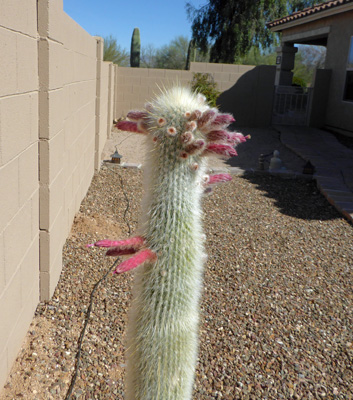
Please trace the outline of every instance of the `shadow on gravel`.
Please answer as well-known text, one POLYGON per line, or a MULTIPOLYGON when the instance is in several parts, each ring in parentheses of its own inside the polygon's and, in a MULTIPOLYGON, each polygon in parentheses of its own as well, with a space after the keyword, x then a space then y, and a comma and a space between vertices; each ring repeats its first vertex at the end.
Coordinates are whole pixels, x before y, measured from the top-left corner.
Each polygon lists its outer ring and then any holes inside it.
POLYGON ((315 181, 303 179, 286 178, 268 175, 261 175, 249 172, 242 175, 243 178, 255 185, 258 190, 262 192, 264 196, 269 198, 274 199, 274 204, 283 214, 300 219, 311 220, 331 220, 342 217, 338 212, 324 197, 317 189, 315 181))

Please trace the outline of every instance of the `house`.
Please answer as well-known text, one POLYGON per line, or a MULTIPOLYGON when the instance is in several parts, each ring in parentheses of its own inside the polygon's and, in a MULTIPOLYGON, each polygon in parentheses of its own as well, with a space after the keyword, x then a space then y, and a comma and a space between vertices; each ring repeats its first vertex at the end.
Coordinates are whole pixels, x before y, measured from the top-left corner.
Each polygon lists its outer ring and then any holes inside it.
POLYGON ((304 125, 319 127, 325 127, 329 129, 353 137, 353 0, 333 0, 307 8, 266 24, 272 32, 281 32, 281 45, 277 50, 275 88, 274 123, 286 123, 286 119, 297 116, 305 109, 305 120, 304 125), (295 55, 297 51, 295 44, 316 45, 326 46, 325 69, 316 70, 314 85, 312 89, 303 90, 292 86, 292 80, 295 55), (302 96, 302 104, 298 107, 292 97, 285 98, 296 94, 302 96))

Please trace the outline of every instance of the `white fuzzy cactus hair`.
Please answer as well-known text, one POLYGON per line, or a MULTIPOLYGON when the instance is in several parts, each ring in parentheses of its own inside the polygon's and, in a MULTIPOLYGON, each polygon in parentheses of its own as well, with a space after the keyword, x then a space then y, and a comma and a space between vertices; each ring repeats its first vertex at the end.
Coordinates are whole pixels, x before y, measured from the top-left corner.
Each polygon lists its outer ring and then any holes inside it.
POLYGON ((132 255, 116 268, 115 273, 122 273, 135 268, 133 298, 128 327, 126 400, 191 400, 198 348, 199 302, 202 286, 203 266, 205 258, 204 241, 201 220, 201 196, 214 184, 231 180, 230 174, 207 175, 206 157, 213 155, 229 158, 236 155, 235 145, 246 140, 242 134, 228 131, 227 127, 235 120, 231 115, 219 113, 218 109, 210 108, 201 94, 192 93, 189 89, 178 86, 165 90, 141 111, 130 111, 127 115, 128 120, 117 123, 119 129, 145 135, 148 149, 144 175, 146 193, 142 208, 142 218, 137 236, 121 241, 101 240, 93 245, 100 247, 110 247, 106 254, 111 256, 132 255))

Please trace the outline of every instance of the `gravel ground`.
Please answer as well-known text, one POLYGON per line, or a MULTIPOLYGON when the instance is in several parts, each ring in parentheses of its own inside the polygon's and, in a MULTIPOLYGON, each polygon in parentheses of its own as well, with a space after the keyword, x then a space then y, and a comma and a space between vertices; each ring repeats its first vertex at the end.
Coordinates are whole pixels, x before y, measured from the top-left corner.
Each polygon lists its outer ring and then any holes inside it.
MULTIPOLYGON (((213 194, 204 199, 205 223, 209 258, 206 266, 200 330, 200 352, 195 384, 194 400, 219 399, 353 399, 353 353, 352 228, 321 196, 312 181, 247 174, 235 177, 232 182, 218 186, 213 194)), ((105 164, 95 177, 76 217, 72 233, 64 247, 64 265, 59 284, 51 301, 39 305, 31 327, 0 399, 65 399, 73 375, 79 338, 87 313, 91 293, 95 285, 111 268, 113 260, 104 257, 104 250, 84 248, 85 244, 104 238, 124 238, 136 228, 141 197, 141 171, 105 164)), ((124 351, 124 338, 131 295, 132 274, 113 276, 109 273, 94 293, 92 310, 83 340, 80 366, 71 399, 123 399, 125 366, 124 351)))

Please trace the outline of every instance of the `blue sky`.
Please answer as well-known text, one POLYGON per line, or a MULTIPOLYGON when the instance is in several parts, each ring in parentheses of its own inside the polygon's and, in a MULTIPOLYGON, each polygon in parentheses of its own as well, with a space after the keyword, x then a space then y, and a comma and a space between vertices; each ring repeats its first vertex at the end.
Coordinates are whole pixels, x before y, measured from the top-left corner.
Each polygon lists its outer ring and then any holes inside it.
MULTIPOLYGON (((137 26, 140 30, 141 46, 152 44, 157 48, 168 43, 177 36, 182 35, 191 38, 191 24, 188 20, 185 8, 186 0, 103 0, 99 1, 95 0, 64 0, 64 11, 87 31, 91 35, 107 36, 112 35, 117 38, 118 43, 130 52, 131 38, 133 30, 137 26)), ((197 8, 207 3, 207 0, 188 0, 197 8)))

